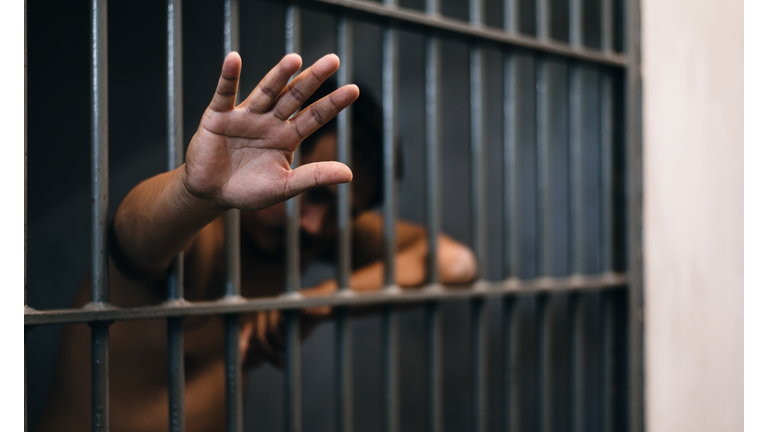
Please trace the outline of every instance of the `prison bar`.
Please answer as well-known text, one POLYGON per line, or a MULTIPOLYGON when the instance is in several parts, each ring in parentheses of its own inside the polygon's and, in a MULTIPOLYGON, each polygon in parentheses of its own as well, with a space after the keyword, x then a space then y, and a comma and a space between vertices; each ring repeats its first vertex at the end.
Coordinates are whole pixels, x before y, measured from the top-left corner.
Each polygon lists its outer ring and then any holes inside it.
MULTIPOLYGON (((301 432, 301 361, 300 316, 300 310, 288 310, 284 312, 286 337, 286 367, 284 376, 285 382, 285 421, 284 425, 286 432, 301 432)), ((300 297, 301 280, 300 271, 300 250, 299 233, 301 213, 300 204, 300 196, 296 196, 286 201, 286 289, 285 296, 300 297)), ((285 9, 285 54, 300 53, 301 32, 301 16, 299 8, 290 3, 285 9)), ((293 157, 292 168, 296 168, 301 164, 299 152, 295 152, 293 157)))
MULTIPOLYGON (((303 7, 331 13, 346 13, 349 18, 364 21, 370 21, 385 25, 396 25, 404 29, 410 29, 420 33, 437 32, 443 37, 468 38, 504 46, 521 48, 571 58, 579 59, 594 63, 622 67, 627 65, 626 57, 622 53, 606 52, 585 47, 574 49, 568 44, 549 39, 544 40, 518 33, 511 33, 498 29, 474 26, 463 21, 443 16, 433 16, 418 11, 390 6, 364 0, 294 0, 303 7)), ((272 0, 276 2, 283 2, 287 0, 272 0)))
POLYGON ((101 309, 82 308, 78 309, 56 309, 40 311, 26 311, 24 315, 24 326, 45 325, 103 321, 156 319, 171 317, 234 314, 273 310, 296 309, 324 306, 362 306, 389 303, 422 303, 432 301, 451 301, 468 300, 475 297, 493 297, 511 295, 563 292, 577 290, 593 291, 609 289, 624 290, 627 282, 626 273, 605 273, 600 275, 574 276, 559 278, 545 277, 529 280, 522 280, 514 278, 496 282, 481 281, 470 285, 454 286, 447 287, 442 285, 433 286, 428 289, 405 289, 360 293, 355 292, 298 298, 281 296, 270 298, 240 299, 236 301, 227 298, 211 301, 192 302, 176 305, 163 304, 155 306, 133 307, 124 307, 106 306, 101 309))
POLYGON ((613 0, 601 0, 600 4, 601 12, 601 48, 603 52, 610 53, 614 51, 614 44, 613 15, 614 11, 613 0))
MULTIPOLYGON (((184 160, 183 131, 182 41, 181 24, 181 0, 167 0, 167 134, 168 170, 172 171, 180 166, 184 160)), ((169 375, 168 388, 169 432, 185 432, 185 382, 183 317, 168 318, 168 369, 169 375)), ((183 252, 177 255, 171 264, 167 280, 168 302, 184 301, 184 265, 183 252)))
POLYGON ((545 41, 550 41, 551 35, 550 8, 549 0, 535 0, 536 33, 536 38, 541 43, 545 43, 545 41))
MULTIPOLYGON (((425 118, 426 124, 425 137, 426 141, 425 174, 427 197, 426 213, 428 242, 427 270, 428 274, 427 283, 434 288, 439 283, 438 238, 441 230, 441 176, 440 171, 441 139, 440 134, 441 118, 440 105, 441 67, 440 44, 436 35, 430 33, 425 36, 425 118)), ((427 430, 431 432, 443 432, 443 358, 442 347, 443 341, 441 304, 435 301, 427 303, 425 318, 426 341, 427 421, 427 430)), ((439 16, 441 8, 440 0, 427 0, 426 7, 428 15, 439 16)))
MULTIPOLYGON (((395 261, 397 238, 396 223, 397 219, 396 158, 396 142, 398 134, 398 110, 397 104, 399 88, 398 81, 398 39, 395 28, 385 25, 382 36, 382 52, 383 56, 382 77, 383 132, 384 228, 384 282, 386 291, 397 292, 395 261)), ((398 356, 399 334, 398 315, 394 304, 386 304, 382 314, 384 383, 383 387, 384 419, 384 432, 395 432, 399 430, 399 379, 398 356)), ((396 7, 395 0, 385 0, 385 6, 396 7)))
MULTIPOLYGON (((613 84, 611 72, 602 70, 600 74, 600 112, 601 186, 601 245, 600 249, 601 257, 601 268, 606 271, 612 270, 614 257, 613 250, 614 240, 613 229, 614 225, 613 174, 613 145, 614 139, 613 116, 613 84)), ((615 429, 614 414, 614 367, 615 363, 614 332, 614 303, 609 293, 601 293, 600 297, 601 313, 601 346, 603 347, 601 355, 602 371, 603 430, 609 431, 615 429)))
MULTIPOLYGON (((472 236, 474 253, 477 257, 479 279, 485 279, 487 250, 486 234, 487 214, 485 195, 485 165, 484 88, 484 62, 482 48, 473 43, 470 47, 470 112, 472 207, 472 236)), ((470 320, 472 344, 473 408, 473 431, 482 432, 487 429, 488 408, 486 403, 487 379, 486 309, 485 300, 481 298, 472 299, 470 307, 470 320)), ((483 0, 470 0, 470 22, 479 28, 483 23, 483 0)))
MULTIPOLYGON (((584 90, 582 66, 579 61, 571 60, 569 66, 569 177, 570 190, 569 213, 570 252, 569 257, 571 274, 585 274, 584 224, 585 174, 583 113, 584 109, 583 98, 584 90)), ((583 432, 585 427, 585 373, 584 368, 585 358, 585 299, 581 293, 575 292, 568 295, 568 310, 570 349, 570 421, 573 432, 583 432)), ((572 46, 579 47, 583 45, 582 13, 583 5, 582 0, 569 0, 569 41, 572 46)))
MULTIPOLYGON (((91 302, 88 306, 94 310, 107 306, 109 301, 108 256, 107 234, 108 222, 108 148, 107 53, 107 0, 92 0, 91 17, 91 61, 91 143, 92 215, 92 227, 91 302)), ((91 322, 91 376, 92 428, 93 432, 109 432, 109 328, 110 322, 91 322)))
MULTIPOLYGON (((226 432, 243 432, 242 380, 241 356, 239 343, 240 335, 240 316, 236 314, 227 314, 225 318, 225 375, 226 407, 226 432)), ((238 209, 230 209, 225 216, 225 293, 223 301, 231 303, 241 302, 240 224, 240 214, 238 209)), ((230 52, 239 50, 239 0, 224 0, 223 16, 224 20, 224 57, 230 52)), ((235 100, 240 100, 238 95, 235 100)))
MULTIPOLYGON (((551 196, 551 174, 550 165, 551 161, 550 122, 550 92, 549 85, 551 80, 548 56, 541 54, 536 59, 536 164, 537 188, 536 200, 537 204, 537 242, 538 254, 537 271, 540 276, 547 277, 552 275, 551 225, 552 221, 551 196)), ((552 432, 553 426, 552 370, 553 372, 552 344, 553 316, 548 295, 540 294, 535 297, 536 307, 536 321, 538 352, 538 425, 540 432, 552 432)), ((549 39, 549 23, 548 0, 538 0, 536 4, 537 24, 537 36, 541 39, 549 39)))
MULTIPOLYGON (((517 277, 519 273, 520 241, 520 228, 518 182, 518 102, 518 82, 517 58, 510 48, 504 51, 503 80, 504 92, 503 113, 504 201, 503 206, 504 216, 503 220, 504 244, 504 277, 509 278, 517 277)), ((502 417, 502 430, 509 432, 516 432, 520 430, 521 383, 520 379, 519 318, 516 307, 517 299, 511 295, 503 299, 502 310, 502 366, 503 370, 502 417)), ((517 0, 504 0, 505 16, 505 30, 510 33, 516 33, 518 26, 518 9, 519 5, 517 0)))
POLYGON ((575 292, 568 295, 568 313, 570 336, 570 373, 571 377, 570 384, 570 421, 573 432, 583 432, 585 428, 585 373, 584 369, 585 361, 585 309, 583 293, 575 292))
POLYGON ((522 399, 520 364, 520 331, 519 316, 517 310, 517 297, 507 296, 503 298, 502 311, 502 363, 503 367, 502 422, 502 430, 508 432, 518 432, 521 428, 520 418, 521 410, 520 406, 522 399))
MULTIPOLYGON (((336 359, 335 363, 337 380, 336 395, 336 423, 338 432, 351 432, 353 428, 352 358, 352 332, 349 308, 341 307, 336 310, 336 359)), ((337 277, 340 294, 351 293, 351 264, 352 250, 351 237, 352 233, 351 214, 352 183, 338 184, 338 244, 337 277)), ((336 76, 338 88, 350 83, 353 68, 352 55, 352 27, 345 15, 339 15, 336 20, 337 51, 340 63, 336 76)), ((352 162, 352 127, 351 110, 342 110, 337 116, 337 160, 350 166, 352 162)))
MULTIPOLYGON (((27 96, 28 87, 27 79, 28 75, 27 64, 27 0, 24 3, 24 305, 25 313, 29 308, 27 301, 27 221, 28 197, 27 193, 28 177, 28 123, 27 119, 28 115, 27 96)), ((28 428, 27 386, 27 365, 26 361, 27 355, 27 334, 30 329, 25 326, 24 341, 24 431, 27 432, 28 428)))

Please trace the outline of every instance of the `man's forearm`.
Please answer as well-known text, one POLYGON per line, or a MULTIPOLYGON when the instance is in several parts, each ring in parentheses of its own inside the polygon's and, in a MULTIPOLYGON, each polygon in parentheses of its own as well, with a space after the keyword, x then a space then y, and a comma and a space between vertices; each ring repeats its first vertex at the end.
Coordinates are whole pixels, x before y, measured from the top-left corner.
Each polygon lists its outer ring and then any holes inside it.
POLYGON ((195 196, 185 187, 183 179, 185 166, 183 165, 178 169, 152 177, 136 186, 125 198, 118 209, 113 222, 114 241, 111 247, 114 253, 119 254, 133 273, 143 279, 154 279, 162 277, 174 256, 183 250, 201 229, 221 215, 225 210, 195 196))

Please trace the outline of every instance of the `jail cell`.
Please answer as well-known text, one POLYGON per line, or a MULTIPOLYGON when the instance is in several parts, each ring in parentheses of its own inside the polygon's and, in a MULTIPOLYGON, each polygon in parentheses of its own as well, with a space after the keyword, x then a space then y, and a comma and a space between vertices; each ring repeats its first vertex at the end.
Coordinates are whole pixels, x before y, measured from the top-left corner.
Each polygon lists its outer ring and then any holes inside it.
MULTIPOLYGON (((447 382, 446 315, 457 302, 468 307, 468 369, 471 430, 643 430, 642 327, 638 317, 642 306, 639 179, 640 175, 638 21, 637 2, 574 0, 505 1, 502 5, 469 0, 464 20, 454 17, 456 4, 427 0, 424 5, 325 0, 279 3, 285 53, 301 52, 302 16, 320 12, 334 22, 335 48, 342 63, 334 78, 339 86, 353 82, 355 27, 359 22, 380 29, 380 94, 384 117, 384 184, 385 286, 376 293, 351 292, 351 214, 349 185, 339 185, 337 277, 339 293, 324 297, 301 297, 297 198, 288 201, 286 296, 250 299, 240 297, 239 215, 234 209, 227 214, 225 297, 209 302, 184 302, 183 257, 174 261, 167 282, 168 301, 158 306, 120 308, 109 305, 106 232, 109 221, 108 95, 107 0, 93 0, 91 10, 90 110, 91 120, 91 305, 82 309, 35 309, 25 304, 26 332, 49 325, 88 322, 92 333, 92 430, 109 430, 109 326, 116 321, 163 318, 168 322, 169 430, 185 431, 183 318, 206 315, 225 315, 227 430, 242 431, 244 414, 238 314, 278 309, 285 312, 287 336, 283 429, 302 430, 302 347, 299 337, 299 309, 330 304, 336 309, 333 340, 335 429, 349 431, 360 421, 354 390, 353 307, 381 305, 380 328, 381 430, 407 430, 409 420, 402 413, 402 306, 417 307, 423 311, 425 404, 422 421, 428 431, 452 430, 445 407, 447 382), (396 145, 402 134, 402 61, 403 39, 422 41, 423 156, 415 167, 406 160, 407 169, 420 171, 423 182, 423 220, 429 234, 428 283, 422 288, 404 289, 395 285, 395 222, 402 213, 402 195, 396 180, 396 145), (468 137, 468 202, 449 204, 448 177, 443 161, 450 138, 445 137, 447 56, 455 56, 448 45, 466 54, 465 125, 468 137), (467 239, 479 262, 479 279, 469 286, 445 287, 438 282, 437 239, 456 205, 469 213, 467 239), (500 305, 500 346, 491 346, 488 314, 492 304, 500 305), (500 139, 490 141, 489 121, 495 114, 501 118, 500 139), (500 381, 500 409, 492 412, 491 388, 500 381), (501 110, 490 112, 488 98, 499 98, 501 110), (490 374, 489 362, 500 361, 502 374, 490 374), (588 362, 598 372, 597 381, 587 380, 588 362), (490 185, 490 172, 497 172, 502 186, 490 185), (488 76, 495 73, 500 85, 491 87, 488 76), (587 337, 598 340, 599 350, 587 345, 587 337), (501 359, 490 359, 490 351, 499 351, 501 359), (491 254, 492 243, 497 244, 501 253, 491 254), (586 418, 599 413, 597 423, 586 418)), ((169 0, 165 6, 166 39, 155 42, 166 46, 166 168, 171 170, 183 163, 184 144, 181 0, 169 0)), ((250 17, 240 12, 255 5, 235 0, 216 3, 224 29, 221 56, 240 49, 241 35, 250 17)), ((338 153, 340 162, 350 163, 351 120, 346 111, 338 115, 338 153)))

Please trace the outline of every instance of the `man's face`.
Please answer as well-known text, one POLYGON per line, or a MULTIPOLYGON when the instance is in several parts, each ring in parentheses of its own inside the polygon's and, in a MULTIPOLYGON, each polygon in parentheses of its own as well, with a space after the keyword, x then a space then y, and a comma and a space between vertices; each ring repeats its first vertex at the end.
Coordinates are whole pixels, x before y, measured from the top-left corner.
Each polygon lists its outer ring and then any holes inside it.
MULTIPOLYGON (((300 246, 303 252, 317 251, 335 243, 337 228, 337 185, 313 188, 300 195, 300 246)), ((258 211, 245 211, 241 212, 242 228, 246 239, 260 255, 280 261, 285 255, 286 219, 285 202, 258 211)), ((336 140, 336 133, 328 133, 320 137, 312 150, 301 154, 301 163, 306 164, 323 161, 337 161, 336 140)), ((353 214, 361 209, 358 204, 366 201, 370 182, 366 181, 366 173, 355 173, 353 205, 353 214)))

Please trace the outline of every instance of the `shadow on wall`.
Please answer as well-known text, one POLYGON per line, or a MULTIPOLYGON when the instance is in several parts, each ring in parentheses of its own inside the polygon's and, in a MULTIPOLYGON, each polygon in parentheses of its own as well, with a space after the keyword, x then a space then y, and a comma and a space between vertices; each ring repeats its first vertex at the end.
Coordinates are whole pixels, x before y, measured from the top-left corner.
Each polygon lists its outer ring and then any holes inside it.
MULTIPOLYGON (((85 2, 59 2, 48 0, 32 3, 28 11, 29 82, 28 301, 36 309, 68 308, 76 288, 89 269, 90 229, 89 5, 85 2)), ((165 7, 162 2, 144 0, 109 4, 109 84, 110 214, 132 187, 144 179, 165 170, 165 7)), ((442 46, 443 72, 442 139, 443 228, 448 234, 468 244, 470 240, 468 45, 458 41, 445 41, 442 46)), ((400 32, 400 126, 406 170, 400 190, 400 217, 420 223, 424 222, 424 39, 415 33, 400 32)), ((184 50, 184 141, 189 142, 215 87, 223 56, 221 3, 217 2, 188 2, 183 6, 184 50)), ((486 51, 486 111, 489 259, 486 269, 489 280, 502 278, 502 54, 496 49, 486 51)), ((469 430, 471 413, 469 362, 469 303, 455 301, 444 308, 445 402, 445 431, 469 430)), ((241 53, 244 63, 242 89, 248 92, 283 54, 282 5, 244 0, 241 5, 241 53)), ((359 318, 354 325, 354 361, 355 429, 376 432, 382 423, 379 317, 359 318)), ((426 429, 424 312, 418 308, 401 312, 401 357, 402 423, 404 432, 426 429)), ((304 344, 304 430, 325 431, 334 428, 333 401, 327 394, 333 387, 333 326, 326 323, 304 344)), ((567 64, 552 60, 553 122, 556 173, 554 195, 555 273, 568 272, 567 179, 567 64)), ((61 326, 47 326, 30 331, 27 354, 30 431, 34 429, 51 382, 61 326)), ((251 390, 246 399, 246 430, 282 430, 282 373, 267 365, 251 373, 251 390)), ((535 167, 536 163, 534 108, 520 112, 522 245, 526 251, 536 251, 535 167)), ((357 22, 354 26, 354 75, 357 81, 381 96, 381 28, 357 22)), ((501 302, 492 299, 489 305, 490 430, 501 429, 501 302)), ((334 17, 307 12, 303 13, 302 48, 305 66, 334 49, 334 17)), ((521 52, 519 96, 526 107, 535 107, 534 57, 521 52)), ((522 297, 523 352, 535 353, 533 299, 522 297)), ((303 278, 307 286, 334 275, 332 265, 317 263, 303 278)), ((443 1, 444 14, 466 20, 466 3, 459 0, 443 1)), ((522 31, 533 31, 533 1, 521 1, 522 31)), ((524 401, 523 430, 535 427, 534 396, 524 401)), ((521 264, 521 277, 536 276, 535 253, 524 253, 521 264)), ((501 1, 487 1, 489 25, 501 26, 501 1)), ((597 72, 587 70, 587 94, 597 94, 597 72)), ((598 224, 587 227, 591 250, 598 251, 598 224)), ((527 395, 534 391, 534 373, 523 375, 523 388, 527 395)), ((556 316, 565 317, 565 298, 554 296, 556 316)), ((533 354, 523 356, 523 370, 532 371, 537 367, 533 354)), ((599 270, 597 252, 586 260, 590 273, 599 270)), ((568 351, 563 337, 556 341, 556 357, 568 351)), ((556 333, 567 334, 564 317, 556 322, 556 333)), ((567 430, 566 415, 559 415, 556 430, 567 430)), ((567 377, 567 362, 561 361, 556 377, 567 377)), ((403 6, 423 9, 423 4, 411 1, 403 6)), ((588 312, 597 307, 594 299, 587 301, 588 312)), ((567 406, 567 398, 556 403, 557 410, 567 406)), ((586 324, 596 331, 597 321, 586 324)), ((585 151, 598 152, 596 144, 585 151)))

